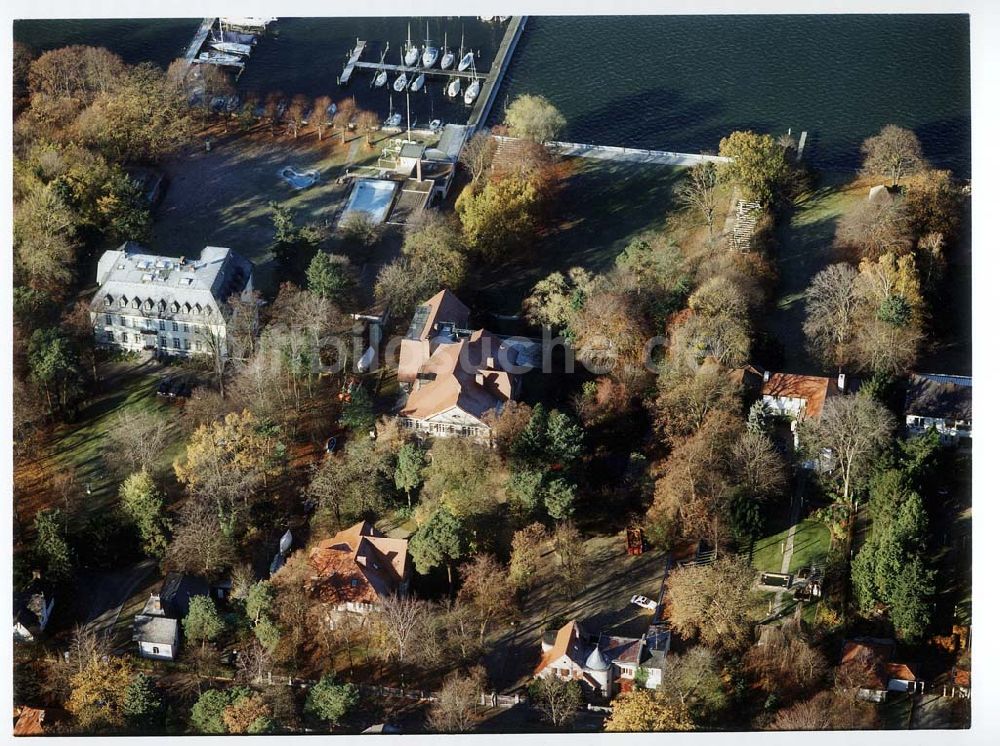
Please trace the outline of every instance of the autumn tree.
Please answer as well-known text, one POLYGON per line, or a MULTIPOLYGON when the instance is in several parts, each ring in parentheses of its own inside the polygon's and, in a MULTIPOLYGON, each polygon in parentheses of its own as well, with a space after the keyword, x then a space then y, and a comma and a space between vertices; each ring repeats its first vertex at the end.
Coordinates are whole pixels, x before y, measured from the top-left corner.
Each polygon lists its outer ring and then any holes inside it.
POLYGON ((913 234, 908 213, 903 203, 897 200, 884 201, 865 199, 860 201, 842 216, 837 223, 835 238, 835 246, 859 258, 876 258, 886 253, 900 255, 909 250, 913 244, 913 234))
POLYGON ((465 523, 470 524, 494 512, 499 502, 504 476, 499 460, 492 450, 476 442, 460 438, 441 438, 435 440, 429 452, 429 464, 426 470, 424 486, 425 502, 428 506, 439 504, 444 506, 465 523))
POLYGON ((961 209, 963 198, 949 170, 925 170, 912 177, 907 184, 903 196, 903 204, 914 232, 919 238, 931 234, 940 234, 947 243, 956 236, 961 222, 961 209))
POLYGON ((697 636, 706 644, 717 649, 729 651, 738 650, 749 642, 753 624, 755 620, 753 588, 756 577, 754 569, 739 557, 725 556, 710 564, 682 567, 671 571, 667 584, 666 601, 671 607, 671 625, 687 638, 697 636))
POLYGON ((357 114, 357 107, 354 98, 350 97, 342 100, 338 102, 336 111, 333 118, 333 127, 340 133, 341 139, 341 144, 345 144, 348 131, 357 114))
POLYGON ((914 132, 893 124, 888 124, 877 134, 866 139, 862 145, 861 150, 864 161, 861 169, 863 174, 891 179, 892 186, 896 188, 902 178, 918 172, 925 168, 921 144, 914 132))
POLYGON ((130 475, 120 486, 119 492, 122 508, 136 527, 141 539, 144 553, 148 556, 158 558, 164 557, 168 542, 167 532, 168 524, 164 516, 164 501, 149 472, 144 470, 130 475))
POLYGON ((264 734, 269 732, 272 727, 270 708, 261 695, 255 693, 248 696, 240 697, 223 709, 222 714, 222 720, 228 734, 264 734))
POLYGON ((475 717, 484 678, 483 670, 479 669, 465 674, 455 670, 446 678, 441 688, 437 693, 437 698, 428 717, 428 724, 433 731, 451 733, 464 733, 473 729, 476 721, 475 717))
POLYGON ((481 642, 485 640, 486 631, 492 623, 501 619, 510 614, 514 606, 513 589, 507 581, 504 569, 492 555, 478 554, 460 569, 462 583, 458 598, 460 602, 468 603, 474 610, 479 626, 479 636, 481 642))
POLYGON ((637 296, 626 287, 610 287, 593 291, 585 300, 581 312, 571 318, 569 327, 574 346, 576 358, 583 362, 591 372, 608 374, 618 381, 633 381, 644 376, 648 359, 647 343, 652 335, 648 323, 637 304, 637 296))
POLYGON ((470 174, 473 184, 478 184, 491 165, 497 148, 497 140, 485 130, 481 130, 473 135, 466 143, 461 152, 460 162, 470 174))
POLYGON ((323 95, 316 98, 313 105, 309 122, 314 128, 317 134, 318 141, 322 141, 324 131, 332 125, 331 116, 328 110, 333 103, 332 99, 328 96, 323 95))
POLYGON ((375 518, 388 505, 392 490, 392 479, 394 475, 394 464, 391 456, 378 450, 370 439, 356 439, 349 443, 342 454, 326 458, 318 465, 306 490, 307 497, 315 502, 317 511, 312 520, 314 527, 325 530, 338 530, 362 518, 375 518))
POLYGON ((882 404, 872 398, 859 394, 835 397, 826 403, 820 418, 803 422, 800 428, 800 436, 805 450, 825 463, 829 458, 830 477, 838 483, 841 500, 846 504, 852 504, 856 483, 864 481, 878 455, 887 446, 892 428, 892 416, 882 404))
POLYGON ((655 400, 650 407, 654 422, 658 430, 668 441, 676 442, 697 432, 712 411, 736 415, 740 408, 740 390, 726 370, 713 362, 706 361, 693 372, 672 364, 663 365, 657 381, 655 400))
POLYGON ((374 622, 383 633, 386 643, 383 654, 386 659, 394 659, 400 668, 409 661, 409 655, 417 639, 424 633, 429 622, 430 608, 426 602, 415 598, 396 594, 384 598, 380 601, 378 614, 374 622))
POLYGON ((533 180, 509 177, 488 182, 479 192, 473 192, 470 185, 460 195, 456 203, 456 210, 459 214, 466 243, 485 258, 496 259, 513 254, 525 248, 539 228, 541 196, 538 187, 533 180))
POLYGON ((549 538, 545 527, 540 523, 535 522, 515 532, 511 542, 511 555, 509 564, 508 575, 509 582, 515 590, 524 590, 530 587, 538 572, 543 552, 543 546, 549 538))
POLYGON ((509 400, 502 405, 499 411, 491 410, 484 415, 484 420, 490 427, 494 446, 498 454, 503 458, 509 457, 520 435, 529 422, 533 409, 525 403, 509 400))
POLYGON ((702 162, 687 170, 684 178, 676 190, 676 196, 680 204, 700 215, 708 229, 708 242, 713 241, 715 217, 718 206, 720 188, 718 168, 714 162, 702 162))
POLYGON ((178 523, 174 526, 172 540, 168 548, 166 558, 167 564, 176 570, 198 574, 212 575, 222 571, 233 564, 237 558, 236 548, 231 536, 220 530, 218 515, 210 505, 189 501, 180 511, 178 523))
POLYGON ((297 138, 303 124, 307 121, 305 117, 306 111, 309 105, 308 99, 302 94, 297 94, 292 97, 286 112, 288 131, 292 134, 293 138, 297 138))
POLYGON ((170 423, 166 416, 158 412, 146 409, 131 408, 124 409, 112 417, 105 435, 106 442, 103 448, 103 460, 109 468, 126 474, 142 471, 153 473, 159 465, 171 435, 170 423))
POLYGON ((609 732, 655 732, 690 731, 695 728, 689 713, 683 705, 668 702, 662 695, 645 689, 632 689, 631 691, 621 694, 612 701, 612 713, 605 723, 605 730, 609 732))
POLYGON ((790 173, 784 150, 771 135, 754 133, 749 131, 737 131, 720 140, 719 155, 733 159, 720 165, 719 176, 722 180, 735 182, 741 186, 747 199, 753 200, 765 205, 773 203, 788 181, 790 173))
POLYGON ((544 97, 530 94, 521 94, 508 105, 505 112, 505 123, 514 137, 523 138, 541 144, 555 139, 566 124, 566 118, 544 97))
POLYGON ((358 129, 364 133, 366 146, 371 148, 373 144, 372 139, 373 134, 380 129, 381 120, 377 112, 369 109, 363 109, 357 112, 354 122, 358 129))
POLYGON ((779 628, 774 628, 774 634, 762 635, 760 642, 749 650, 744 659, 745 669, 764 691, 784 699, 800 697, 815 690, 829 674, 829 668, 821 652, 811 646, 801 636, 798 624, 787 622, 779 628))
POLYGON ((532 704, 541 712, 547 721, 557 728, 562 728, 571 724, 575 718, 577 711, 583 702, 583 697, 579 682, 574 680, 565 681, 550 673, 542 677, 535 678, 528 687, 532 704))
POLYGON ((857 339, 857 360, 860 368, 871 371, 898 374, 910 368, 915 360, 923 338, 924 302, 915 258, 911 253, 899 257, 885 253, 876 260, 863 259, 859 265, 856 287, 862 302, 857 339))
POLYGON ((830 691, 822 691, 807 700, 800 701, 778 711, 769 727, 772 730, 786 730, 793 731, 871 729, 878 727, 875 705, 859 701, 849 704, 845 702, 846 698, 830 691), (853 717, 851 712, 856 709, 860 710, 861 717, 853 717))
POLYGON ((533 288, 531 294, 523 301, 523 310, 528 321, 534 324, 550 326, 560 333, 565 334, 571 330, 573 320, 582 312, 587 299, 595 289, 595 278, 591 273, 580 267, 573 267, 565 273, 556 272, 539 281, 533 288))
POLYGON ((697 645, 679 654, 668 656, 665 665, 660 690, 666 700, 682 707, 697 720, 707 719, 726 705, 726 694, 722 674, 722 664, 719 655, 709 647, 702 645, 697 645))
POLYGON ((81 671, 71 678, 72 689, 66 707, 84 731, 99 732, 124 726, 126 719, 125 704, 134 675, 133 668, 127 659, 112 657, 105 659, 94 659, 81 671))
POLYGON ((459 228, 441 212, 425 212, 420 219, 408 225, 402 250, 411 267, 418 267, 421 272, 427 272, 436 275, 441 286, 454 290, 462 287, 468 268, 467 249, 459 228))

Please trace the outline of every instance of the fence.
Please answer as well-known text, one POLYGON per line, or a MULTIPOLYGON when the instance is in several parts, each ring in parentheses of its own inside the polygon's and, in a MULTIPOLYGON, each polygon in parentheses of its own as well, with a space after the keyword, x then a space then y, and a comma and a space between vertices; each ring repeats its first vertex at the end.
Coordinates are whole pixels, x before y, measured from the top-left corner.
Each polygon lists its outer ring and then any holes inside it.
MULTIPOLYGON (((366 684, 356 684, 358 690, 365 694, 376 697, 394 697, 422 702, 436 702, 438 698, 434 693, 423 690, 412 690, 394 687, 366 684)), ((492 692, 479 694, 479 705, 486 707, 510 708, 525 701, 520 694, 505 695, 492 692)), ((290 676, 275 676, 271 671, 259 683, 270 685, 279 685, 296 686, 303 688, 313 685, 315 681, 294 678, 290 676)))

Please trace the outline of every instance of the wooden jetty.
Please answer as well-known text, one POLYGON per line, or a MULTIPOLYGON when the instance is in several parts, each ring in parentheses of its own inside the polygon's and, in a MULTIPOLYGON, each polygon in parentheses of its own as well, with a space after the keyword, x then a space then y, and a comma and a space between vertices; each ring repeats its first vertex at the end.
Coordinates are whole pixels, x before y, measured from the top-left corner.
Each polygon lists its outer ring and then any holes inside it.
POLYGON ((184 58, 188 65, 194 62, 199 52, 204 45, 207 39, 212 27, 216 23, 217 18, 204 18, 200 26, 186 52, 184 58))
POLYGON ((450 70, 443 70, 438 67, 426 68, 418 66, 410 66, 381 63, 356 61, 353 67, 368 69, 384 70, 397 73, 401 72, 408 73, 423 73, 429 76, 434 75, 442 76, 450 78, 457 77, 468 79, 477 78, 484 81, 489 75, 468 70, 464 71, 450 70))
POLYGON ((527 16, 513 16, 510 20, 504 34, 489 74, 474 104, 468 121, 470 134, 484 125, 500 87, 500 83, 508 68, 513 55, 514 49, 522 33, 527 20, 527 16))
POLYGON ((355 47, 349 58, 347 65, 345 66, 339 79, 339 82, 342 86, 348 84, 356 66, 362 66, 359 62, 360 58, 363 53, 367 42, 363 40, 357 39, 355 47))

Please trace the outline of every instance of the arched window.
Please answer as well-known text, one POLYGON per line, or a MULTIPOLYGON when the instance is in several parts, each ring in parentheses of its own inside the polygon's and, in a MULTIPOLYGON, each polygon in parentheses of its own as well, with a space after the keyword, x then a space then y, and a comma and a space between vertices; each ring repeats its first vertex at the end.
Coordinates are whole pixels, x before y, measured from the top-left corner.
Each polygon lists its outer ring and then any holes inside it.
POLYGON ((180 306, 178 302, 174 301, 171 305, 171 311, 174 313, 178 313, 180 309, 180 306))
POLYGON ((152 299, 148 297, 145 303, 145 308, 146 310, 150 310, 154 307, 154 303, 152 299))
POLYGON ((124 296, 122 296, 119 301, 119 304, 121 308, 126 308, 128 304, 127 298, 124 296))
POLYGON ((109 307, 112 306, 113 302, 113 297, 109 294, 105 296, 105 305, 109 307))

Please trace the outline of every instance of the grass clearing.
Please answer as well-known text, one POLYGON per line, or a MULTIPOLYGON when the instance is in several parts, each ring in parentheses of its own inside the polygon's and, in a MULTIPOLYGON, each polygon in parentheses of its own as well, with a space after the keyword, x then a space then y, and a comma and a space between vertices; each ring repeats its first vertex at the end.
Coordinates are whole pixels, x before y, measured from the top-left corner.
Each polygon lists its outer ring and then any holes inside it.
POLYGON ((519 312, 522 299, 528 295, 536 282, 553 272, 580 266, 594 272, 603 272, 612 267, 617 256, 633 238, 645 232, 663 229, 671 205, 673 189, 686 169, 678 167, 603 161, 575 158, 571 172, 564 179, 563 188, 556 198, 556 213, 551 220, 553 228, 539 239, 532 251, 526 256, 494 268, 481 268, 468 284, 478 289, 482 304, 494 312, 506 314, 519 312))
POLYGON ((794 544, 789 572, 794 573, 804 567, 809 567, 814 564, 824 564, 830 549, 831 537, 830 531, 824 523, 813 520, 805 520, 797 524, 794 535, 794 544))

